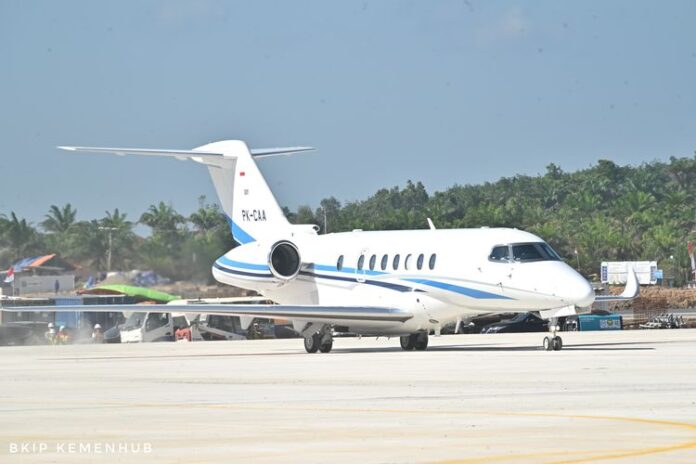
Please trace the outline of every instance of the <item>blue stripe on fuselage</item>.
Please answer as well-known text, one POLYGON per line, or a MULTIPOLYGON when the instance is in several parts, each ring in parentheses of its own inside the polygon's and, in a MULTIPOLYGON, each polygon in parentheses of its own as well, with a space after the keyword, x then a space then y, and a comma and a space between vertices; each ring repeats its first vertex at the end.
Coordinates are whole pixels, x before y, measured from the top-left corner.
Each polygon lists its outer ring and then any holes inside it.
POLYGON ((271 273, 255 273, 239 271, 228 268, 220 265, 219 263, 215 262, 213 266, 217 269, 226 273, 243 276, 247 277, 264 278, 269 278, 273 277, 271 273))
MULTIPOLYGON (((338 271, 335 266, 327 265, 315 264, 309 266, 307 270, 301 272, 302 275, 320 278, 339 280, 361 283, 356 279, 368 276, 393 276, 389 274, 390 273, 365 269, 359 271, 354 268, 344 267, 338 271), (322 274, 310 271, 321 271, 345 274, 350 274, 350 277, 346 277, 322 274)), ((447 283, 429 279, 409 278, 403 280, 448 291, 465 295, 477 299, 490 299, 513 300, 513 298, 489 292, 447 283)), ((269 272, 270 268, 265 264, 254 264, 231 260, 224 256, 219 258, 216 263, 219 270, 229 270, 218 266, 223 265, 252 270, 269 272)), ((415 290, 411 287, 393 283, 371 280, 365 280, 364 283, 403 292, 415 290)), ((250 273, 239 273, 243 275, 257 276, 257 274, 250 273)), ((258 274, 261 277, 270 277, 270 274, 258 274)))
POLYGON ((248 263, 237 261, 232 260, 222 255, 216 262, 217 263, 223 265, 246 269, 262 271, 270 271, 268 265, 264 264, 256 264, 248 263))
POLYGON ((417 279, 409 278, 404 280, 454 292, 478 299, 497 299, 512 300, 512 298, 497 294, 455 285, 443 282, 426 279, 417 279))
POLYGON ((226 215, 227 220, 230 226, 233 238, 236 241, 241 245, 242 245, 256 241, 253 237, 247 233, 239 226, 228 216, 226 215))

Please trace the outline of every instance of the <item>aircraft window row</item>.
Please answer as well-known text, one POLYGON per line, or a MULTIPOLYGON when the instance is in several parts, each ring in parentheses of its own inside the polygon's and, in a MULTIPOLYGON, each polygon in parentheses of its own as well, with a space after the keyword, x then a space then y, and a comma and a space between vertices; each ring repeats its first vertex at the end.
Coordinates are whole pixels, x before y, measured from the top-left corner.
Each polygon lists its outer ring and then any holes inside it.
MULTIPOLYGON (((389 265, 389 254, 383 254, 379 262, 379 267, 382 271, 386 271, 389 265)), ((423 270, 425 259, 425 255, 421 253, 416 257, 416 266, 417 270, 423 270)), ((368 263, 369 270, 375 270, 377 266, 377 255, 374 254, 370 256, 368 263)), ((393 256, 392 265, 393 270, 398 270, 401 262, 401 257, 399 253, 393 256)), ((437 255, 434 253, 430 255, 428 262, 428 267, 430 270, 434 270, 436 263, 437 255)), ((404 270, 410 270, 411 266, 412 254, 408 254, 403 261, 404 270)), ((361 254, 357 262, 357 270, 364 270, 366 256, 361 254)), ((343 269, 344 259, 344 255, 340 255, 336 264, 336 269, 340 271, 343 269)))
POLYGON ((494 247, 489 256, 489 260, 495 262, 512 262, 510 261, 521 262, 548 261, 561 261, 560 256, 555 252, 551 246, 543 242, 534 242, 532 243, 524 243, 505 245, 499 245, 494 247))

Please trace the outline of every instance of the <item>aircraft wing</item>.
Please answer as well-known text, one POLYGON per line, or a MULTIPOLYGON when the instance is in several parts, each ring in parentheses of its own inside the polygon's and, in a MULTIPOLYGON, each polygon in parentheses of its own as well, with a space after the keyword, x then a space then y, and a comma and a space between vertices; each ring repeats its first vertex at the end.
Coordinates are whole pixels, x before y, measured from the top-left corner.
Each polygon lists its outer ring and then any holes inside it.
POLYGON ((3 306, 0 310, 12 312, 111 312, 169 313, 173 312, 182 313, 209 314, 228 316, 255 317, 268 319, 279 318, 297 321, 332 323, 345 323, 351 321, 404 322, 412 318, 413 314, 407 311, 388 307, 354 306, 285 305, 252 304, 248 305, 225 304, 149 305, 87 305, 53 306, 21 306, 11 307, 3 306))
POLYGON ((627 278, 626 286, 623 292, 619 295, 599 295, 595 296, 595 302, 612 302, 629 301, 635 299, 639 295, 640 287, 638 279, 633 268, 629 268, 627 278))

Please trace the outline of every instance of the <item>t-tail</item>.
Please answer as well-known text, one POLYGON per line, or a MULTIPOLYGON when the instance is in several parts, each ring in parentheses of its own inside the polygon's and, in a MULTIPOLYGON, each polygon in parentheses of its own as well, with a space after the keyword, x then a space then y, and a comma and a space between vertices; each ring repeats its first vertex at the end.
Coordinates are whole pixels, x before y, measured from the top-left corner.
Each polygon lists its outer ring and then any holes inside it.
POLYGON ((273 238, 289 234, 293 227, 287 220, 256 164, 255 158, 285 155, 313 150, 311 147, 293 147, 250 150, 242 140, 227 140, 215 142, 190 150, 88 147, 62 146, 58 148, 70 151, 105 153, 121 155, 135 155, 172 157, 182 160, 190 159, 207 166, 223 210, 230 225, 233 237, 238 243, 243 244, 268 238, 273 238))

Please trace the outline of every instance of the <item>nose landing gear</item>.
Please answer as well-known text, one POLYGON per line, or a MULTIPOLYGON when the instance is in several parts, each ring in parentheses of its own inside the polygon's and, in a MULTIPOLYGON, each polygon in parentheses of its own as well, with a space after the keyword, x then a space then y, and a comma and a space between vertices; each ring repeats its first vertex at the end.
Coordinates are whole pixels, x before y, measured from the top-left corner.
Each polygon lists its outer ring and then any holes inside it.
POLYGON ((411 335, 401 336, 400 339, 401 348, 405 351, 413 350, 413 349, 422 351, 426 349, 428 345, 428 332, 419 332, 411 335))
POLYGON ((557 351, 561 350, 563 345, 561 337, 557 336, 551 336, 553 337, 546 336, 543 341, 543 346, 544 350, 549 351, 557 351))
POLYGON ((544 350, 549 351, 558 351, 562 349, 563 345, 562 338, 556 335, 556 332, 558 328, 558 318, 550 318, 548 324, 548 326, 551 333, 551 336, 544 337, 543 342, 543 346, 544 350))

